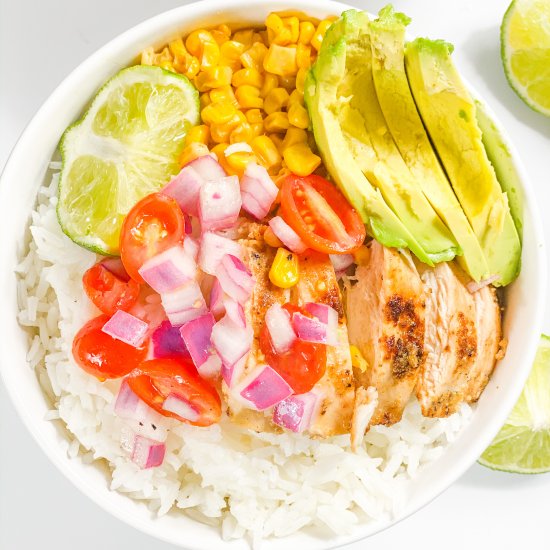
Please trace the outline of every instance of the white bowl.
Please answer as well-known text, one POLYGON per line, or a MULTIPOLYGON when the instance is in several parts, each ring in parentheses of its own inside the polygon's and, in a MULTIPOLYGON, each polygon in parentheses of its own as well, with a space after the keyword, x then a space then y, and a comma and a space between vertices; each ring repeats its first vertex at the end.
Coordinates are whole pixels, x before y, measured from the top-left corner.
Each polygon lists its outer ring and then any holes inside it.
MULTIPOLYGON (((153 536, 182 547, 213 550, 220 548, 247 548, 244 541, 222 542, 217 530, 196 522, 180 514, 169 514, 161 518, 153 518, 144 505, 108 489, 108 472, 98 467, 83 464, 79 459, 69 459, 61 444, 65 437, 63 431, 43 418, 49 406, 32 370, 26 367, 27 337, 17 322, 18 312, 15 269, 37 192, 63 130, 79 116, 86 104, 103 82, 121 68, 133 63, 141 50, 150 45, 160 46, 168 40, 197 27, 225 22, 261 23, 268 12, 292 7, 317 17, 338 14, 351 6, 322 0, 293 0, 287 3, 277 1, 214 0, 181 7, 147 20, 113 40, 94 54, 69 75, 44 104, 23 133, 6 166, 0 181, 0 285, 4 297, 0 313, 0 371, 9 394, 24 423, 52 462, 85 494, 116 517, 153 536)), ((497 432, 517 399, 528 374, 538 342, 545 303, 546 281, 543 236, 535 199, 524 169, 510 141, 505 138, 521 180, 525 197, 523 214, 524 228, 523 268, 520 277, 507 290, 507 309, 503 330, 509 341, 508 350, 478 404, 471 422, 440 459, 425 469, 411 484, 410 498, 400 516, 392 522, 371 524, 358 527, 353 535, 322 539, 311 533, 298 533, 289 538, 269 540, 265 545, 266 549, 300 548, 304 550, 334 547, 355 541, 378 532, 422 507, 448 487, 475 461, 497 432)))

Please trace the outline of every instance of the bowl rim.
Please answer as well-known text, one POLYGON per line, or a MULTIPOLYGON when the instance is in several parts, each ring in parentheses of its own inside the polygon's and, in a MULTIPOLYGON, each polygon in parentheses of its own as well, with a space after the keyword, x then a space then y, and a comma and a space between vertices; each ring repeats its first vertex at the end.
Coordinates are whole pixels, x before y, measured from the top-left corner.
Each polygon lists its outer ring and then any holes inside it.
MULTIPOLYGON (((492 110, 466 81, 467 86, 481 103, 497 129, 510 153, 512 163, 518 174, 524 196, 524 212, 529 215, 535 241, 537 263, 534 275, 538 285, 532 291, 537 293, 538 299, 532 318, 532 326, 525 344, 525 358, 515 377, 515 385, 507 389, 504 402, 500 404, 484 431, 486 435, 461 453, 449 474, 431 487, 424 497, 393 519, 356 528, 351 535, 339 536, 329 540, 318 540, 314 548, 333 548, 356 542, 383 530, 401 521, 429 503, 457 480, 473 463, 499 429, 519 396, 530 369, 536 350, 542 325, 546 295, 546 275, 547 267, 543 228, 534 190, 525 168, 513 143, 492 110)), ((143 21, 115 37, 89 56, 65 77, 48 97, 29 122, 11 151, 0 178, 0 198, 6 193, 7 181, 15 177, 18 165, 22 162, 27 143, 32 142, 44 122, 54 114, 63 97, 78 87, 78 83, 90 73, 94 72, 105 57, 114 62, 124 48, 139 42, 140 38, 152 34, 161 35, 176 19, 183 28, 187 19, 195 19, 227 11, 250 7, 250 0, 210 0, 196 2, 165 11, 143 21)), ((152 521, 144 522, 136 515, 132 516, 118 507, 108 493, 101 494, 88 485, 71 464, 72 460, 43 434, 40 425, 41 419, 32 416, 21 401, 15 377, 8 374, 8 362, 0 349, 0 374, 10 399, 19 416, 38 445, 63 475, 87 497, 115 517, 149 535, 166 542, 187 548, 206 549, 206 546, 168 536, 152 521)), ((292 9, 339 13, 347 9, 358 9, 343 3, 330 0, 261 0, 253 6, 259 11, 292 9)), ((236 541, 224 542, 225 546, 237 546, 236 541)), ((0 327, 5 315, 0 309, 0 327)), ((278 540, 289 542, 293 537, 278 540)))

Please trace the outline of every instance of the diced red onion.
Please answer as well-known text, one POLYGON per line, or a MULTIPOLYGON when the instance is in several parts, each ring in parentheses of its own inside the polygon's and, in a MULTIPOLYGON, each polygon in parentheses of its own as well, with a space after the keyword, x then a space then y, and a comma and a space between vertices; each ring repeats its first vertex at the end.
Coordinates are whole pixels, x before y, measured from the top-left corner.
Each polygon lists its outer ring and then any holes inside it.
POLYGON ((186 253, 183 245, 178 245, 170 248, 153 257, 147 261, 138 271, 147 284, 157 292, 162 293, 172 291, 189 281, 195 278, 197 271, 197 266, 194 259, 186 253))
POLYGON ((296 338, 296 334, 292 325, 290 315, 286 310, 282 308, 280 304, 275 303, 266 311, 265 320, 271 339, 274 348, 277 353, 283 353, 289 350, 296 338))
POLYGON ((338 324, 338 312, 332 307, 325 304, 319 303, 309 302, 304 305, 304 309, 321 321, 321 322, 336 328, 338 324))
POLYGON ((184 214, 184 230, 186 235, 191 235, 193 232, 193 227, 192 218, 189 214, 184 214))
POLYGON ((240 303, 226 295, 223 299, 223 303, 226 314, 237 327, 242 328, 246 328, 246 319, 244 309, 240 303))
POLYGON ((203 231, 221 229, 233 226, 237 221, 242 204, 238 176, 229 176, 220 179, 207 181, 201 186, 199 197, 199 216, 203 231))
POLYGON ((213 352, 203 364, 199 367, 197 369, 202 378, 211 379, 216 378, 219 376, 222 366, 222 362, 219 356, 216 352, 213 352))
POLYGON ((162 405, 162 409, 175 414, 181 418, 193 422, 197 421, 200 415, 196 408, 192 406, 193 405, 179 395, 173 394, 169 394, 162 405))
POLYGON ((241 189, 243 209, 259 220, 263 219, 269 212, 278 194, 278 189, 265 168, 255 163, 249 163, 246 168, 240 183, 241 189))
POLYGON ((196 281, 191 281, 185 285, 171 292, 161 294, 162 304, 172 325, 178 326, 207 313, 207 307, 199 285, 196 281))
POLYGON ((312 392, 290 396, 277 404, 274 409, 273 414, 273 422, 287 429, 297 433, 305 431, 309 428, 318 400, 318 396, 312 392))
POLYGON ((248 153, 253 153, 252 147, 248 143, 244 142, 238 142, 230 145, 224 150, 224 156, 227 157, 235 153, 243 152, 248 153))
POLYGON ((148 324, 134 316, 122 310, 117 310, 113 316, 108 320, 102 328, 103 332, 133 347, 138 348, 142 343, 147 334, 148 328, 148 324))
POLYGON ((100 262, 102 266, 118 278, 125 282, 129 282, 130 278, 120 258, 105 258, 100 262))
POLYGON ((156 328, 151 337, 152 345, 151 358, 166 358, 191 357, 181 336, 179 327, 173 326, 169 321, 165 320, 156 328))
POLYGON ((219 320, 225 313, 224 296, 225 296, 218 279, 215 279, 211 289, 209 305, 209 309, 216 319, 219 320))
POLYGON ((238 258, 242 258, 242 248, 239 243, 230 239, 211 232, 206 232, 202 236, 198 261, 200 268, 206 273, 213 275, 217 275, 217 269, 224 255, 230 254, 238 258))
POLYGON ((276 216, 269 221, 269 226, 273 232, 285 246, 293 252, 299 254, 303 253, 307 249, 307 245, 303 242, 296 232, 279 216, 276 216))
POLYGON ((466 284, 467 290, 472 294, 491 284, 499 279, 500 275, 494 275, 478 282, 472 281, 466 284))
POLYGON ((217 270, 217 277, 224 292, 243 305, 249 299, 255 284, 254 278, 244 263, 238 258, 230 254, 226 254, 222 259, 217 270))
POLYGON ((185 253, 190 257, 197 263, 199 252, 199 245, 198 241, 194 238, 190 236, 186 236, 183 246, 185 253))
POLYGON ((233 387, 233 381, 238 378, 238 374, 244 367, 247 361, 248 357, 248 352, 242 358, 233 365, 227 365, 222 362, 221 373, 222 377, 228 387, 233 387))
POLYGON ((274 370, 270 366, 266 365, 257 369, 252 380, 246 382, 246 386, 240 392, 240 396, 250 402, 256 410, 264 410, 273 406, 292 395, 293 391, 286 381, 274 370))
POLYGON ((159 466, 161 465, 164 459, 166 448, 165 444, 136 434, 133 444, 133 449, 131 455, 131 460, 135 463, 142 469, 146 469, 159 466))
POLYGON ((345 271, 348 267, 354 263, 354 256, 350 254, 330 254, 329 257, 336 272, 340 272, 345 271))
POLYGON ((253 337, 253 332, 250 327, 240 328, 232 322, 229 317, 225 316, 213 326, 212 332, 211 341, 216 351, 220 357, 224 365, 230 367, 236 364, 243 356, 249 352, 253 337))
POLYGON ((221 165, 214 159, 212 155, 204 155, 189 162, 186 166, 192 167, 200 176, 204 181, 215 180, 228 176, 227 174, 221 165))
POLYGON ((328 337, 327 332, 328 326, 317 319, 309 317, 298 312, 295 312, 292 317, 293 326, 299 339, 303 341, 327 344, 328 337))
MULTIPOLYGON (((211 341, 212 329, 215 323, 214 317, 210 312, 183 325, 180 329, 181 336, 190 354, 194 364, 199 369, 205 362, 209 361, 212 355, 215 354, 211 341)), ((218 367, 222 364, 218 358, 218 367)), ((213 364, 215 361, 211 361, 213 364)))
POLYGON ((200 191, 204 181, 200 174, 189 164, 182 169, 178 175, 174 178, 162 189, 162 193, 176 200, 182 211, 186 214, 194 216, 198 216, 198 203, 200 191))

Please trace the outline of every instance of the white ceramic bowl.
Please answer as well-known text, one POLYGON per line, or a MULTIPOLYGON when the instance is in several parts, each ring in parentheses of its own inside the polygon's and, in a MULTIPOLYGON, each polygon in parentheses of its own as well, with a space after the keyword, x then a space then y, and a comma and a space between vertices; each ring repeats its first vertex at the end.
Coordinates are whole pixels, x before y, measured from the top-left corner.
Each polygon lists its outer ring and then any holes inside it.
MULTIPOLYGON (((179 514, 169 514, 159 519, 153 518, 144 505, 109 490, 108 472, 95 466, 85 465, 78 459, 69 460, 60 443, 65 437, 63 431, 43 418, 49 406, 31 369, 26 367, 27 337, 17 322, 16 276, 14 272, 37 191, 63 130, 78 117, 99 86, 119 69, 133 63, 141 50, 150 45, 160 46, 168 40, 198 27, 226 22, 261 23, 268 12, 291 7, 320 18, 341 12, 350 6, 323 0, 293 0, 284 4, 278 1, 213 0, 181 7, 152 18, 126 32, 99 50, 69 75, 44 104, 23 133, 6 166, 0 184, 0 287, 3 293, 3 303, 0 309, 0 369, 6 387, 20 416, 40 446, 53 462, 80 490, 113 515, 155 537, 183 547, 209 550, 248 547, 243 541, 222 542, 217 531, 179 514)), ((517 170, 523 183, 524 201, 524 240, 522 272, 517 281, 507 289, 507 310, 504 323, 504 332, 509 341, 508 351, 479 402, 471 422, 441 458, 423 471, 411 485, 410 498, 398 521, 426 504, 450 485, 476 460, 498 430, 518 397, 530 369, 539 337, 545 300, 545 262, 542 232, 534 196, 523 168, 512 145, 507 141, 517 170)), ((300 548, 304 550, 334 547, 366 537, 391 525, 378 523, 361 526, 350 536, 321 539, 312 534, 299 533, 287 539, 271 540, 264 545, 266 549, 300 548)))

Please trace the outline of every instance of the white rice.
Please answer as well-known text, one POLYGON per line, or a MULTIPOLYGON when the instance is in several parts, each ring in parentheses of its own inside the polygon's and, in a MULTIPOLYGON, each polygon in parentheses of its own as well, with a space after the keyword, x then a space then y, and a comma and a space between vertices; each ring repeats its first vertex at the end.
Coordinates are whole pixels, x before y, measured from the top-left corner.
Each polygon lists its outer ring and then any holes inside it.
POLYGON ((119 381, 100 382, 77 367, 70 353, 72 339, 82 324, 97 313, 83 292, 81 278, 84 271, 96 262, 96 256, 74 244, 62 232, 55 216, 57 175, 53 175, 51 185, 40 188, 36 210, 32 213, 30 245, 17 270, 19 279, 20 324, 29 329, 29 349, 27 357, 52 405, 45 420, 63 420, 72 439, 67 442, 67 453, 72 459, 79 454, 85 462, 107 461, 112 474, 111 488, 136 499, 148 501, 149 508, 160 515, 176 509, 199 521, 217 526, 224 540, 248 536, 254 542, 270 536, 282 537, 310 525, 339 534, 349 533, 358 524, 389 519, 400 510, 406 499, 408 482, 420 469, 440 456, 448 444, 454 440, 471 415, 471 408, 464 405, 460 412, 446 419, 423 418, 416 400, 409 404, 400 423, 391 427, 377 426, 369 431, 357 453, 350 451, 349 435, 314 441, 306 436, 290 434, 259 434, 236 427, 225 420, 208 428, 197 428, 166 419, 160 430, 168 429, 166 459, 161 467, 142 470, 132 463, 120 444, 124 422, 113 413, 113 402, 119 386, 119 381))

